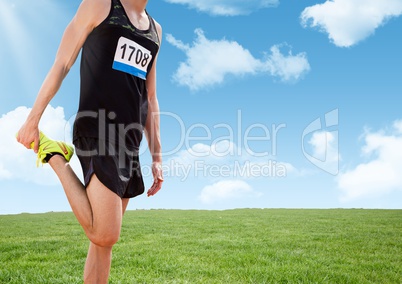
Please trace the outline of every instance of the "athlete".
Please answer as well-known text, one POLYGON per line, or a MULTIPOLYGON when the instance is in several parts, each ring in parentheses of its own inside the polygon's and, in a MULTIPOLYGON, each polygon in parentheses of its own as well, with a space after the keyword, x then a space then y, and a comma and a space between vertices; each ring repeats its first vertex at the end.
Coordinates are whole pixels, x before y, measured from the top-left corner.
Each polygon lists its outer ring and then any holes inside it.
POLYGON ((147 0, 83 0, 74 17, 65 30, 53 65, 45 79, 30 113, 17 134, 17 141, 29 149, 33 149, 42 163, 49 163, 59 178, 74 213, 90 241, 89 248, 84 270, 84 283, 107 283, 110 273, 112 248, 119 239, 123 215, 130 199, 143 193, 144 187, 138 156, 138 151, 144 131, 152 158, 152 170, 154 181, 146 195, 152 196, 160 190, 163 182, 159 115, 159 108, 156 92, 156 64, 161 38, 161 27, 146 11, 147 0), (65 77, 74 63, 81 50, 81 80, 79 108, 74 124, 73 135, 73 144, 83 170, 84 184, 79 179, 68 164, 74 152, 74 148, 62 141, 53 141, 38 129, 39 122, 45 109, 60 87, 65 77))

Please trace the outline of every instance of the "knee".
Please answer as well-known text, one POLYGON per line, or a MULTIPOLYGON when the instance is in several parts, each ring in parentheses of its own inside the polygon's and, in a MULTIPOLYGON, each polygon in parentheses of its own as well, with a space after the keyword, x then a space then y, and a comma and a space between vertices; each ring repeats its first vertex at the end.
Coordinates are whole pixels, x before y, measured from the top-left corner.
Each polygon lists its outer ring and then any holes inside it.
POLYGON ((89 237, 90 241, 94 244, 100 247, 112 247, 118 242, 120 234, 120 232, 106 232, 108 233, 99 234, 101 233, 96 233, 90 236, 89 237))

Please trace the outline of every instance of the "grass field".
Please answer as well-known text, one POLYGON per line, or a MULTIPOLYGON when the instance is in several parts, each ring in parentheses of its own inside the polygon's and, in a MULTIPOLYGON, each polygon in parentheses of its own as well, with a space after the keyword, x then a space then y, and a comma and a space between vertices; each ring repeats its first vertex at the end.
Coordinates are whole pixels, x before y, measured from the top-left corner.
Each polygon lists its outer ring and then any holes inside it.
MULTIPOLYGON (((266 209, 241 209, 222 211, 140 210, 127 212, 124 221, 121 238, 114 250, 110 283, 339 283, 402 283, 402 210, 308 210, 266 209)), ((0 216, 0 283, 81 283, 88 242, 72 213, 47 213, 0 216)))

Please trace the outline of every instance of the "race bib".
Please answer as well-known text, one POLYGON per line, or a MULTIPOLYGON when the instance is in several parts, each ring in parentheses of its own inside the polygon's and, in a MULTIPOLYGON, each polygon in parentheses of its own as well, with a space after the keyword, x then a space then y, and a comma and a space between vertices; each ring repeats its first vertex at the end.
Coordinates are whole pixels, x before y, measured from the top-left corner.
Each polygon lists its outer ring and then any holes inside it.
POLYGON ((147 69, 152 58, 151 52, 147 49, 135 42, 124 37, 120 37, 116 50, 113 65, 113 69, 121 71, 135 76, 145 80, 147 75, 147 69))

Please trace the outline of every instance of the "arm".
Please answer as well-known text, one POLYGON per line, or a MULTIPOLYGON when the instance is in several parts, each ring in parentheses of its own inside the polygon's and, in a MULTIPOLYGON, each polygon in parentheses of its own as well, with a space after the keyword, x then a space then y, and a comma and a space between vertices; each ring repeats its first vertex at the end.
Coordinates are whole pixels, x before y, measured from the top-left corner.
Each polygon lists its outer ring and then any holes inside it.
MULTIPOLYGON (((157 55, 151 69, 150 73, 147 78, 148 102, 148 114, 146 123, 145 128, 145 133, 148 143, 149 148, 152 158, 152 171, 154 179, 153 185, 151 187, 148 191, 147 195, 152 196, 158 192, 161 188, 163 182, 162 167, 162 157, 161 155, 162 151, 161 147, 160 128, 160 121, 159 106, 157 97, 156 92, 156 69, 157 55)), ((161 33, 162 35, 161 27, 157 22, 156 24, 157 28, 159 37, 161 40, 161 33)))
POLYGON ((34 150, 36 154, 39 146, 39 132, 38 125, 44 111, 51 100, 56 94, 76 59, 89 33, 106 17, 110 7, 107 8, 106 1, 92 0, 83 0, 76 14, 65 30, 54 62, 43 83, 40 89, 32 109, 25 122, 20 129, 17 136, 17 140, 27 148, 29 149, 32 142, 34 142, 34 150))

